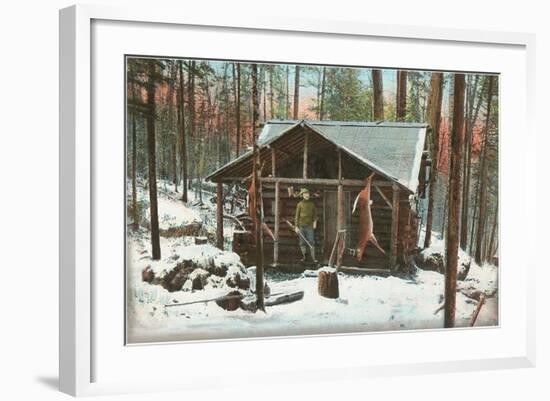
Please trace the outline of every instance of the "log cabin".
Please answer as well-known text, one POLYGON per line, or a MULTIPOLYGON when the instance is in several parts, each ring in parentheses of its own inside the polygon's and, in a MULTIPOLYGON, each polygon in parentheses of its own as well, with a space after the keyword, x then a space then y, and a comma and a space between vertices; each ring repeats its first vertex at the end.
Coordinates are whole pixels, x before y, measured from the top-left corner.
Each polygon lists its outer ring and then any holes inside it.
MULTIPOLYGON (((345 248, 350 250, 356 247, 359 219, 356 212, 352 213, 355 198, 364 187, 364 178, 375 172, 371 190, 373 230, 385 255, 369 243, 361 261, 357 261, 352 252, 345 252, 341 265, 359 269, 406 269, 410 263, 412 250, 416 248, 419 226, 418 199, 423 196, 429 164, 426 148, 426 139, 429 128, 427 124, 415 123, 381 122, 295 121, 272 120, 264 125, 258 137, 264 221, 274 236, 264 235, 264 264, 283 271, 299 271, 305 268, 297 262, 301 259, 297 236, 286 221, 293 223, 296 205, 300 201, 299 190, 304 187, 309 189, 316 207, 318 219, 315 240, 317 258, 322 264, 328 261, 338 230, 346 230, 345 248)), ((217 184, 217 200, 222 198, 224 184, 249 185, 254 153, 250 150, 210 174, 207 179, 217 184)), ((235 231, 232 246, 247 266, 255 263, 255 246, 251 220, 244 223, 245 231, 235 231)), ((217 246, 223 246, 223 202, 217 202, 217 246)))

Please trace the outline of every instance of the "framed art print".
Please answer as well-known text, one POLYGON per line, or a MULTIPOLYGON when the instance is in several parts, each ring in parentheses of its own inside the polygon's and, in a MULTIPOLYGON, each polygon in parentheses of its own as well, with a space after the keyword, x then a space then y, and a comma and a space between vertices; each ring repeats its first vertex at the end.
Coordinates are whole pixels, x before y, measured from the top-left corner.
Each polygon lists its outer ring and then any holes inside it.
POLYGON ((317 380, 323 377, 359 377, 393 374, 532 366, 534 354, 531 263, 528 238, 513 236, 535 213, 529 201, 531 151, 518 142, 533 139, 528 106, 532 100, 532 37, 528 35, 388 26, 268 17, 238 20, 150 10, 76 6, 61 11, 61 106, 60 177, 61 182, 60 341, 61 390, 76 395, 137 391, 199 388, 203 382, 227 387, 236 383, 210 366, 230 361, 234 368, 261 382, 268 374, 286 380, 317 380))

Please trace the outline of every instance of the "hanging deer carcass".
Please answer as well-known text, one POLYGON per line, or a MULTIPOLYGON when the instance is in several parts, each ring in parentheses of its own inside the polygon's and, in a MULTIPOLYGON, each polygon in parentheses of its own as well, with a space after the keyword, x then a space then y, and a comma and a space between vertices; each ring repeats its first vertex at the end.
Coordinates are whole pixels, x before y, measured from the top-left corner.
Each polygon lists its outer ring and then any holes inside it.
POLYGON ((372 180, 375 173, 373 173, 365 179, 365 187, 359 194, 355 200, 352 214, 357 208, 359 211, 359 237, 355 252, 357 261, 361 261, 366 247, 370 241, 380 251, 385 254, 385 252, 378 243, 373 231, 373 221, 371 209, 371 204, 372 202, 370 198, 371 186, 372 180))

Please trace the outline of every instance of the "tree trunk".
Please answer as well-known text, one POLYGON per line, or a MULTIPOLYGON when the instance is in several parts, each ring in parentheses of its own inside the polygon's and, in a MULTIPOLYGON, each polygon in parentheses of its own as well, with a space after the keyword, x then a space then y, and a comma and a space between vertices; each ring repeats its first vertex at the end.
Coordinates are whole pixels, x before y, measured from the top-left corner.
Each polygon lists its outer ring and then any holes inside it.
POLYGON ((433 72, 431 78, 429 99, 428 100, 428 114, 427 121, 432 129, 431 153, 432 159, 431 164, 429 181, 428 204, 427 217, 425 235, 424 248, 428 248, 431 243, 431 236, 433 221, 433 215, 435 188, 437 183, 438 160, 439 148, 439 129, 441 117, 442 95, 443 76, 442 73, 433 72))
POLYGON ((293 119, 296 120, 298 119, 299 109, 299 98, 300 76, 300 66, 296 64, 295 70, 294 91, 294 102, 293 119))
POLYGON ((237 76, 236 91, 236 102, 235 106, 236 110, 236 154, 237 158, 240 154, 241 136, 241 82, 240 69, 240 65, 238 62, 236 65, 237 76))
MULTIPOLYGON (((468 250, 470 255, 474 254, 473 253, 475 236, 474 236, 476 225, 475 223, 476 221, 478 209, 478 203, 479 197, 475 195, 474 200, 473 215, 471 221, 470 238, 468 250)), ((479 189, 479 177, 476 185, 475 188, 479 189)))
POLYGON ((263 222, 262 199, 262 189, 260 181, 260 173, 259 169, 260 159, 260 154, 257 142, 257 135, 259 123, 259 106, 257 86, 257 65, 252 63, 252 100, 253 106, 252 123, 254 139, 253 144, 254 153, 253 160, 253 174, 255 178, 254 182, 255 186, 254 191, 255 195, 255 210, 256 214, 255 225, 256 257, 256 287, 257 303, 258 309, 265 311, 263 290, 264 288, 263 243, 263 233, 262 226, 263 222))
POLYGON ((374 120, 381 121, 379 120, 384 120, 383 90, 383 86, 382 71, 378 69, 373 69, 372 72, 373 89, 373 93, 374 111, 373 109, 374 116, 374 120))
POLYGON ((270 119, 274 119, 274 111, 273 92, 273 70, 274 66, 270 66, 269 69, 269 89, 270 97, 269 95, 270 105, 270 119))
POLYGON ((325 95, 326 75, 326 67, 323 67, 322 70, 321 91, 320 95, 319 114, 319 119, 323 121, 324 115, 324 103, 325 95))
POLYGON ((174 127, 174 110, 176 106, 174 99, 174 94, 177 93, 176 86, 177 72, 178 74, 177 65, 171 61, 170 66, 170 77, 168 91, 168 98, 167 103, 168 111, 169 133, 171 145, 171 150, 170 154, 171 158, 170 162, 171 166, 172 182, 175 188, 175 192, 178 192, 177 158, 178 150, 178 135, 174 127))
POLYGON ((396 121, 405 121, 406 112, 407 92, 407 71, 403 70, 397 70, 397 85, 396 108, 396 121))
POLYGON ((487 197, 488 175, 488 160, 487 156, 488 150, 488 139, 490 120, 491 106, 493 91, 493 76, 489 77, 487 108, 486 119, 484 131, 484 139, 483 144, 480 176, 479 203, 479 212, 476 242, 475 259, 476 263, 481 264, 482 260, 482 246, 485 233, 485 225, 487 209, 487 197))
POLYGON ((161 256, 159 230, 158 211, 157 194, 156 171, 155 126, 155 78, 156 72, 155 65, 155 61, 149 61, 148 66, 147 102, 149 111, 147 117, 147 133, 148 151, 149 183, 150 207, 151 240, 152 246, 152 260, 159 260, 161 256))
POLYGON ((132 201, 132 207, 133 221, 132 226, 134 230, 138 230, 139 226, 137 206, 137 199, 136 176, 137 148, 137 139, 136 124, 135 111, 132 114, 132 165, 131 169, 132 201))
POLYGON ((264 65, 261 69, 262 73, 261 72, 262 80, 263 100, 263 122, 267 121, 267 92, 267 85, 265 75, 266 75, 265 71, 265 67, 264 65))
POLYGON ((493 222, 492 226, 490 239, 488 249, 488 259, 492 264, 493 260, 493 257, 495 253, 495 242, 497 233, 498 221, 498 197, 497 199, 497 203, 495 207, 493 222))
POLYGON ((289 117, 290 101, 290 97, 289 92, 290 88, 289 75, 289 65, 287 65, 286 68, 286 100, 285 115, 285 119, 289 120, 288 119, 289 117))
POLYGON ((180 80, 179 101, 179 110, 178 117, 179 115, 180 145, 180 158, 182 182, 182 201, 187 203, 188 199, 188 190, 187 181, 188 177, 187 166, 187 151, 185 131, 185 117, 184 96, 185 88, 182 61, 178 60, 180 80))
POLYGON ((485 82, 483 83, 475 109, 472 113, 472 109, 477 91, 478 76, 477 75, 474 83, 473 92, 471 96, 470 110, 470 114, 466 122, 466 139, 464 161, 464 175, 462 209, 460 247, 464 250, 466 250, 468 243, 468 235, 469 219, 468 219, 470 208, 469 204, 470 202, 471 170, 471 157, 473 134, 473 129, 478 116, 479 111, 482 101, 485 82))
MULTIPOLYGON (((189 65, 188 88, 189 119, 189 142, 194 144, 195 140, 195 126, 196 122, 195 115, 195 74, 196 62, 192 60, 189 65)), ((191 151, 191 166, 195 166, 195 176, 198 165, 196 158, 191 151)), ((189 188, 193 187, 192 186, 193 175, 191 173, 191 178, 189 181, 189 188)))
POLYGON ((451 142, 449 194, 446 248, 445 300, 444 317, 444 328, 454 327, 455 321, 456 299, 457 267, 458 263, 459 227, 460 197, 461 153, 463 142, 463 129, 464 123, 463 116, 464 94, 464 74, 455 74, 454 79, 455 84, 454 97, 453 125, 451 142))
MULTIPOLYGON (((449 85, 449 92, 448 113, 448 131, 449 135, 450 135, 452 128, 453 123, 454 103, 454 81, 452 78, 452 73, 449 85)), ((447 144, 449 148, 450 141, 449 139, 447 143, 447 144)))
POLYGON ((322 69, 317 70, 318 75, 317 86, 316 90, 317 90, 316 96, 317 114, 317 119, 320 120, 320 104, 321 96, 322 76, 322 69))

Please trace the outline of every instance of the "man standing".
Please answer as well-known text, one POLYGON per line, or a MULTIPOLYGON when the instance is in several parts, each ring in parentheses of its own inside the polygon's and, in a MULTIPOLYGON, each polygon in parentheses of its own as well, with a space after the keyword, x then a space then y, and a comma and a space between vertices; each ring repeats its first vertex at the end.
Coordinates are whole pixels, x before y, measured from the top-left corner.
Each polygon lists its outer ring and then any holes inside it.
POLYGON ((315 255, 315 248, 314 231, 317 226, 317 216, 314 202, 310 198, 310 193, 308 189, 302 188, 299 194, 304 198, 297 204, 295 216, 295 228, 296 232, 299 236, 300 241, 299 243, 302 256, 301 262, 305 262, 307 253, 307 247, 309 247, 313 263, 317 261, 315 255), (310 243, 308 245, 305 240, 310 243))

